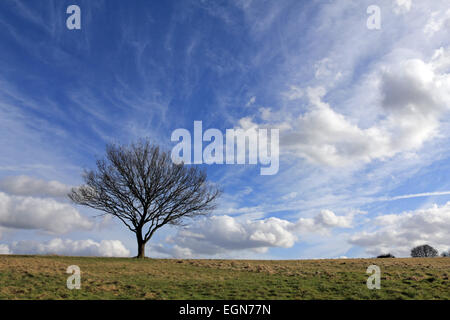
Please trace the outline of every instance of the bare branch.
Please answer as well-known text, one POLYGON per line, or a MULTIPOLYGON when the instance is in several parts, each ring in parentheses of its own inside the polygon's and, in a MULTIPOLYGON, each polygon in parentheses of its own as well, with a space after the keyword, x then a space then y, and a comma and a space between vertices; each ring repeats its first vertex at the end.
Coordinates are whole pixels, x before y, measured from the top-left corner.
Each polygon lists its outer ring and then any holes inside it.
POLYGON ((147 140, 143 140, 128 146, 107 145, 105 159, 98 160, 96 170, 85 171, 83 177, 85 184, 79 188, 74 188, 68 196, 75 203, 99 210, 118 218, 136 235, 140 256, 146 242, 153 236, 155 231, 167 224, 180 225, 188 218, 209 214, 215 207, 215 202, 222 192, 216 187, 207 182, 207 176, 205 172, 195 167, 188 167, 183 164, 174 164, 171 160, 169 153, 160 150, 158 146, 153 145, 147 140))

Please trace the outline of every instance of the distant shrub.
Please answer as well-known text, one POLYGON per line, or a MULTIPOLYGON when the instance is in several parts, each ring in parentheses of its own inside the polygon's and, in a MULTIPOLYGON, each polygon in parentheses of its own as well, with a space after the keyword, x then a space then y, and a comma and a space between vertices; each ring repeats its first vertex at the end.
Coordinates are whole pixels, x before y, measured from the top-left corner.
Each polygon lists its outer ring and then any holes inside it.
POLYGON ((414 257, 434 257, 438 256, 438 251, 432 247, 426 244, 426 245, 417 246, 411 250, 411 256, 414 257))
POLYGON ((390 253, 386 254, 382 254, 376 257, 379 258, 395 258, 395 256, 390 253))
POLYGON ((443 257, 450 257, 450 250, 446 251, 448 252, 444 252, 440 255, 443 257))

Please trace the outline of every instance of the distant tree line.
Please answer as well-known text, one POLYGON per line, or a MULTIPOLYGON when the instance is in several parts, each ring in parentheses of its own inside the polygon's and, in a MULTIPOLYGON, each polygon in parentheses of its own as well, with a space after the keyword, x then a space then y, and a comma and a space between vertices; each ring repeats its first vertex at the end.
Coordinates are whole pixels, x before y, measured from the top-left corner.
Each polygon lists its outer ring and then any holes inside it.
POLYGON ((379 258, 395 258, 395 256, 389 253, 387 254, 382 254, 376 257, 379 258))
MULTIPOLYGON (((439 255, 437 250, 426 243, 425 245, 421 245, 413 248, 411 251, 411 257, 417 258, 422 257, 435 257, 439 255)), ((395 256, 390 253, 386 253, 388 254, 382 254, 376 257, 379 258, 395 258, 395 256)), ((450 248, 449 250, 445 252, 446 251, 442 252, 441 256, 444 257, 450 257, 450 248)))

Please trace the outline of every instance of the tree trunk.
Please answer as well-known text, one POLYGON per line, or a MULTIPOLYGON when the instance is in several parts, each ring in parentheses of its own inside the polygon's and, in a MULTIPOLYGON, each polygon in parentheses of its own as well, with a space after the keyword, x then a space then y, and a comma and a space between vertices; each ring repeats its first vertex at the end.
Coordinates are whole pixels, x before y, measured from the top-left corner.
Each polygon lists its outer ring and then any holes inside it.
POLYGON ((138 239, 138 253, 137 258, 142 259, 146 258, 145 257, 145 247, 146 243, 142 240, 138 239))

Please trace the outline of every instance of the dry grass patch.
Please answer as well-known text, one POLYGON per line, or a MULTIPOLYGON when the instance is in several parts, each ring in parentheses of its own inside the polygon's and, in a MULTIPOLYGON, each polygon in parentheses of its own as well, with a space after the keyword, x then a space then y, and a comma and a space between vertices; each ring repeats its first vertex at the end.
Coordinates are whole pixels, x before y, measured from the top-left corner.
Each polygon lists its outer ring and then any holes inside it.
POLYGON ((369 259, 321 260, 257 261, 249 260, 213 260, 147 259, 143 261, 129 258, 102 258, 39 256, 6 256, 0 256, 0 299, 7 299, 450 299, 450 289, 448 278, 450 267, 450 258, 369 259), (68 265, 79 265, 82 273, 82 290, 68 290, 65 285, 67 277, 66 270, 68 265), (368 290, 366 286, 367 275, 366 270, 370 264, 377 264, 381 269, 382 290, 368 290))

